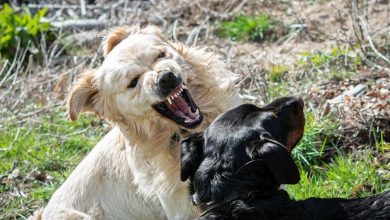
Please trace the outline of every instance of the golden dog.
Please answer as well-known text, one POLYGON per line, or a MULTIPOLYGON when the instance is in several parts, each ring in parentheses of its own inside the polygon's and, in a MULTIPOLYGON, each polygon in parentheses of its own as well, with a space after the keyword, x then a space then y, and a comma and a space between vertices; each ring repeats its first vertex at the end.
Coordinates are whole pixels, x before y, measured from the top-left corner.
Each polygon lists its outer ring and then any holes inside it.
POLYGON ((193 48, 168 41, 155 26, 149 26, 144 28, 134 27, 118 28, 108 35, 103 46, 106 59, 98 69, 84 73, 78 80, 68 97, 68 109, 71 120, 76 120, 79 114, 86 111, 94 113, 110 122, 113 128, 94 148, 76 168, 64 183, 53 195, 47 206, 35 214, 33 218, 52 219, 188 219, 198 215, 198 211, 191 203, 186 184, 180 181, 180 160, 179 139, 203 129, 221 113, 239 104, 239 100, 233 84, 235 77, 226 67, 219 57, 203 48, 193 48))

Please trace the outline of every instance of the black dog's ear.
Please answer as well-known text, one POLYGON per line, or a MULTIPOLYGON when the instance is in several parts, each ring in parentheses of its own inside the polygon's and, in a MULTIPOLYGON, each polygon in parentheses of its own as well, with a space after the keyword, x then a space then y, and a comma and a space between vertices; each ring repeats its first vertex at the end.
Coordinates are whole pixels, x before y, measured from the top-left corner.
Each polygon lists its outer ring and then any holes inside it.
POLYGON ((180 177, 182 181, 183 181, 187 180, 190 176, 194 174, 203 159, 203 143, 204 145, 203 133, 196 133, 181 141, 181 173, 180 177))
POLYGON ((268 108, 275 108, 277 117, 278 117, 282 127, 284 136, 283 139, 287 148, 291 152, 294 147, 295 147, 302 137, 304 132, 305 119, 304 112, 304 102, 302 98, 293 96, 288 96, 277 99, 265 107, 268 108))
POLYGON ((297 167, 295 163, 287 149, 277 144, 271 142, 267 142, 261 146, 255 148, 251 155, 252 159, 259 159, 263 160, 277 181, 281 184, 294 184, 298 183, 300 179, 300 175, 297 167))

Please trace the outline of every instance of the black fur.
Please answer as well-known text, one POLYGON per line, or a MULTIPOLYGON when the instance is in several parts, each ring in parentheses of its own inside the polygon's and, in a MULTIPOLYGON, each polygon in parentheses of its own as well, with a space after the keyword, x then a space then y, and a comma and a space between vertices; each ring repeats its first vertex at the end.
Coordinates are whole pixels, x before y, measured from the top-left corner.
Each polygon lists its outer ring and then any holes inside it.
POLYGON ((183 181, 190 179, 190 193, 193 201, 202 211, 206 211, 199 219, 363 219, 390 219, 390 190, 381 194, 359 199, 328 199, 312 198, 301 201, 297 201, 290 199, 286 191, 280 189, 280 184, 296 184, 299 180, 299 172, 289 153, 302 137, 304 125, 303 103, 302 99, 294 97, 283 97, 262 108, 247 104, 242 105, 223 114, 215 120, 205 132, 196 134, 182 141, 181 164, 181 177, 183 181))

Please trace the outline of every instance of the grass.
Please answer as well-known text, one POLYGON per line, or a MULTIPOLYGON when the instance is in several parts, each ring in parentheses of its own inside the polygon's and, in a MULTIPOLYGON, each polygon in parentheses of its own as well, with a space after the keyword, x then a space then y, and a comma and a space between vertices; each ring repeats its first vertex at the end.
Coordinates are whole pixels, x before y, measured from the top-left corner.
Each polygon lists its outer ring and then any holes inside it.
MULTIPOLYGON (((365 196, 384 191, 390 189, 390 174, 388 165, 373 163, 374 158, 370 150, 360 152, 357 157, 353 157, 349 154, 343 153, 337 147, 332 145, 332 140, 337 137, 337 129, 339 122, 330 115, 324 117, 316 118, 316 114, 307 108, 305 114, 306 121, 304 135, 299 143, 291 153, 298 166, 301 174, 301 179, 299 184, 288 186, 287 190, 292 197, 296 199, 303 199, 313 197, 334 197, 351 198, 365 196), (330 163, 325 163, 322 159, 325 151, 333 148, 337 153, 330 163)), ((276 71, 269 71, 272 82, 267 89, 268 96, 272 99, 288 93, 287 87, 283 81, 278 82, 278 77, 275 77, 277 80, 272 80, 272 75, 276 75, 280 72, 277 67, 276 71)), ((390 150, 389 144, 384 141, 383 135, 374 136, 376 141, 375 148, 378 153, 383 155, 390 150)))
MULTIPOLYGON (((292 197, 296 199, 304 199, 312 197, 319 197, 326 198, 333 197, 350 198, 366 196, 384 191, 390 189, 390 176, 389 167, 384 164, 374 162, 375 160, 371 150, 359 151, 356 157, 350 154, 342 153, 335 146, 331 146, 335 148, 338 153, 332 159, 330 163, 326 163, 321 160, 323 154, 327 147, 331 145, 330 140, 334 137, 337 132, 338 123, 333 120, 329 115, 317 120, 312 112, 306 112, 306 116, 305 133, 299 144, 292 150, 292 155, 300 170, 301 175, 301 179, 298 184, 287 187, 287 190, 292 197)), ((388 143, 385 143, 381 135, 376 144, 376 148, 378 152, 384 154, 388 149, 388 143)))
POLYGON ((272 21, 268 15, 264 13, 257 15, 241 15, 237 16, 231 20, 226 21, 222 21, 219 25, 218 34, 221 37, 229 37, 233 40, 241 40, 260 41, 265 39, 267 35, 272 29, 272 21))
POLYGON ((292 156, 303 169, 308 170, 313 166, 318 164, 324 151, 326 146, 328 145, 327 140, 333 136, 336 132, 337 123, 329 116, 324 117, 320 119, 316 119, 312 112, 306 112, 306 118, 305 129, 304 134, 299 144, 296 146, 292 152, 292 156))
POLYGON ((355 52, 353 48, 347 48, 341 49, 337 47, 328 52, 317 51, 313 53, 308 52, 304 52, 300 54, 301 58, 297 63, 297 65, 304 69, 310 70, 313 78, 324 79, 332 79, 337 80, 353 76, 358 68, 363 65, 362 58, 355 52))
POLYGON ((333 197, 350 198, 366 196, 384 191, 390 189, 390 175, 382 176, 378 174, 379 170, 387 169, 384 166, 373 163, 374 158, 370 152, 361 152, 355 159, 351 155, 341 154, 334 158, 332 163, 319 166, 313 166, 311 170, 310 175, 305 169, 301 169, 301 179, 299 183, 295 185, 288 186, 287 190, 292 197, 296 199, 303 199, 311 197, 333 197))
POLYGON ((17 218, 26 218, 30 212, 37 207, 42 206, 48 201, 52 194, 66 178, 79 162, 96 143, 104 133, 104 129, 100 122, 95 119, 91 116, 83 117, 75 122, 71 122, 64 113, 64 109, 57 109, 47 114, 36 118, 32 121, 14 124, 10 122, 8 123, 0 124, 0 159, 3 163, 0 163, 0 205, 2 208, 0 215, 0 219, 17 218), (44 177, 34 178, 33 172, 42 172, 44 177))
POLYGON ((269 79, 273 82, 282 82, 283 76, 288 73, 289 67, 285 65, 275 65, 273 66, 272 66, 271 70, 267 71, 270 73, 268 73, 269 79))
MULTIPOLYGON (((63 108, 58 108, 48 114, 40 116, 28 122, 12 124, 5 121, 0 126, 0 174, 1 178, 0 185, 0 205, 2 209, 0 219, 24 219, 38 207, 43 207, 48 201, 53 193, 66 178, 79 162, 90 150, 104 134, 106 130, 102 124, 92 116, 85 116, 74 122, 69 122, 63 108), (44 172, 44 179, 36 178, 31 174, 37 171, 44 172)), ((329 118, 316 120, 313 114, 308 111, 307 116, 305 134, 302 140, 292 153, 300 168, 301 180, 299 184, 287 187, 287 189, 294 199, 302 199, 315 196, 324 197, 350 197, 363 196, 382 191, 390 188, 389 176, 381 176, 378 171, 388 169, 372 162, 374 157, 368 153, 353 157, 349 155, 340 155, 334 158, 330 164, 323 164, 320 159, 325 140, 334 130, 337 125, 329 118)), ((382 141, 377 143, 377 148, 387 152, 388 144, 382 141)))
MULTIPOLYGON (((266 81, 264 84, 265 90, 262 95, 265 102, 271 101, 281 96, 300 93, 318 81, 341 80, 345 78, 353 78, 359 69, 363 64, 362 58, 354 51, 354 48, 345 48, 343 49, 336 47, 327 52, 317 51, 312 53, 310 52, 304 52, 300 53, 301 58, 298 61, 291 65, 273 65, 269 68, 265 69, 265 77, 266 81)), ((258 80, 264 81, 263 77, 258 80)))

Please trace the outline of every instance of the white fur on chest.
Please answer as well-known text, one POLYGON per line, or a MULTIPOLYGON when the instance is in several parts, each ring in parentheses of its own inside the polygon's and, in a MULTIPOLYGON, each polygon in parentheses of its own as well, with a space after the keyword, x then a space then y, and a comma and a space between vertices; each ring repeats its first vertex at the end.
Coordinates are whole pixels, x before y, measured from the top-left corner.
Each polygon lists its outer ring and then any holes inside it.
MULTIPOLYGON (((179 143, 170 143, 169 140, 167 146, 158 146, 161 151, 151 157, 140 149, 138 150, 134 148, 127 148, 127 155, 129 166, 133 175, 133 184, 137 185, 138 192, 144 196, 148 200, 155 200, 156 195, 168 219, 188 219, 196 215, 197 209, 191 203, 188 192, 188 184, 180 181, 179 143)), ((146 148, 148 146, 142 146, 146 148)))
MULTIPOLYGON (((143 193, 148 197, 152 194, 159 193, 172 193, 172 189, 181 184, 179 176, 180 171, 179 162, 178 158, 174 158, 169 152, 163 151, 156 155, 153 155, 153 157, 149 157, 145 154, 137 150, 128 147, 127 152, 126 151, 129 166, 133 175, 133 183, 137 185, 143 193)), ((169 147, 174 147, 178 149, 178 145, 174 146, 170 146, 164 147, 166 149, 169 147)))
POLYGON ((164 219, 165 215, 157 197, 151 197, 147 199, 143 198, 143 196, 133 192, 137 192, 138 187, 134 186, 129 180, 127 183, 107 180, 104 182, 106 190, 102 193, 101 198, 101 206, 104 211, 105 215, 105 219, 164 219))

